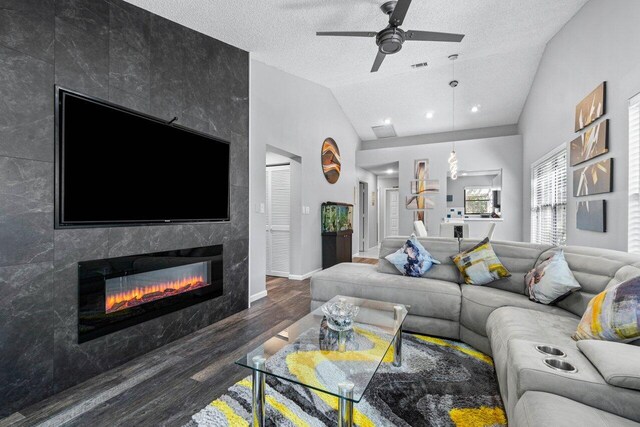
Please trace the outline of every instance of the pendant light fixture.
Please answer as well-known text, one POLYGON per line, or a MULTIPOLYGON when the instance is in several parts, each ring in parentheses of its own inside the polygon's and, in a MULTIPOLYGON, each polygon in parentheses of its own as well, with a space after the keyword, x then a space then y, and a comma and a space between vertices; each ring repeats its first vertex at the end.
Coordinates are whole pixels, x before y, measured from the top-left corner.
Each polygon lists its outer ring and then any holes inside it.
MULTIPOLYGON (((459 83, 455 78, 455 60, 458 58, 458 54, 453 54, 448 57, 452 63, 452 79, 449 84, 452 89, 452 132, 455 131, 455 89, 459 83)), ((456 180, 458 177, 458 162, 456 153, 455 148, 455 142, 453 142, 453 147, 448 159, 450 176, 452 180, 456 180)))

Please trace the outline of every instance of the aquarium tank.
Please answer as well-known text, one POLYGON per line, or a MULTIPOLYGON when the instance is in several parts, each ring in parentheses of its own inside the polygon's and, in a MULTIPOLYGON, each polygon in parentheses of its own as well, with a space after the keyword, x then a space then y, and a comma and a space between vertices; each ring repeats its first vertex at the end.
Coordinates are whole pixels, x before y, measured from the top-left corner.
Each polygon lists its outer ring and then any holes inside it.
POLYGON ((323 233, 328 233, 345 231, 353 229, 352 223, 353 217, 353 205, 341 203, 327 202, 322 204, 321 219, 323 233))

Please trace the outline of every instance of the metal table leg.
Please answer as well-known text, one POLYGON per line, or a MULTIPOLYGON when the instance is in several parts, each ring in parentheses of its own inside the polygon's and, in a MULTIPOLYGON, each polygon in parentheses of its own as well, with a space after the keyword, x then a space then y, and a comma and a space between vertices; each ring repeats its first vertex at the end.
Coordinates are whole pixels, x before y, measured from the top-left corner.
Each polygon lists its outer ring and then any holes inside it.
POLYGON ((254 368, 252 374, 252 425, 255 427, 264 427, 265 423, 265 374, 259 370, 264 370, 266 359, 260 356, 256 356, 252 359, 254 368))
MULTIPOLYGON (((394 340, 393 366, 398 367, 402 366, 402 323, 399 328, 396 336, 394 340)), ((400 321, 403 307, 399 306, 394 306, 394 314, 396 321, 400 321)))
POLYGON ((339 390, 339 394, 342 396, 339 401, 338 427, 353 427, 353 400, 352 402, 353 394, 354 384, 350 382, 344 382, 339 384, 338 383, 339 390))

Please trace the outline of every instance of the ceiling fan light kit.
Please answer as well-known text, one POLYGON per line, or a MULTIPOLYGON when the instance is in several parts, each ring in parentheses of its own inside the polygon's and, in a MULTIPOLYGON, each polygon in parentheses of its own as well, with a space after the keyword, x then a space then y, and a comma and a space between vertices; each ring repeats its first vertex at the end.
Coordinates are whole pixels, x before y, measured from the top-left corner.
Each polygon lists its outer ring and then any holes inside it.
POLYGON ((389 23, 387 27, 378 32, 355 32, 345 31, 317 32, 316 35, 321 36, 371 37, 375 37, 378 48, 378 52, 370 72, 377 72, 381 65, 386 55, 391 55, 399 52, 402 48, 403 42, 408 41, 459 42, 464 38, 464 34, 458 34, 422 31, 411 30, 405 31, 400 28, 405 18, 412 0, 399 0, 397 1, 388 1, 381 5, 381 9, 385 14, 389 15, 389 23))

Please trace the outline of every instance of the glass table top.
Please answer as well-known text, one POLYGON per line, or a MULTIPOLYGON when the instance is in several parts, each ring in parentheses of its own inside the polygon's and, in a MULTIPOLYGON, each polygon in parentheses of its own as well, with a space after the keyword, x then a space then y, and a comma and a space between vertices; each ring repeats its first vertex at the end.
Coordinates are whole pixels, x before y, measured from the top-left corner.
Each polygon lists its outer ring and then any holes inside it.
POLYGON ((379 366, 384 361, 392 362, 394 353, 390 348, 407 314, 407 307, 403 305, 349 297, 337 296, 328 302, 335 302, 342 298, 360 308, 351 330, 340 333, 329 328, 320 307, 296 322, 238 360, 237 364, 252 369, 323 392, 342 398, 339 392, 339 383, 350 382, 354 384, 352 401, 356 403, 360 401, 379 366), (266 359, 266 363, 260 368, 254 366, 254 357, 266 359), (395 307, 398 307, 398 319, 395 307))

